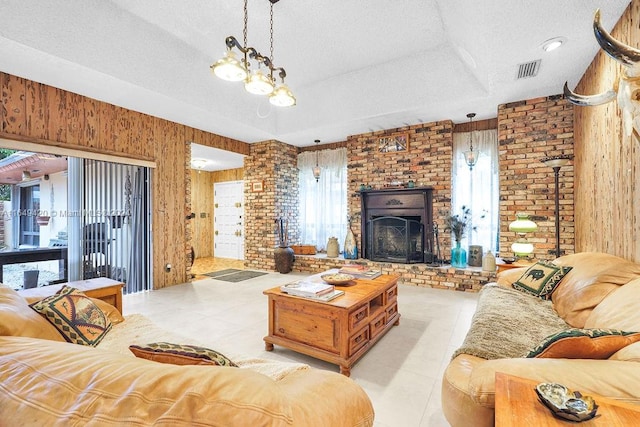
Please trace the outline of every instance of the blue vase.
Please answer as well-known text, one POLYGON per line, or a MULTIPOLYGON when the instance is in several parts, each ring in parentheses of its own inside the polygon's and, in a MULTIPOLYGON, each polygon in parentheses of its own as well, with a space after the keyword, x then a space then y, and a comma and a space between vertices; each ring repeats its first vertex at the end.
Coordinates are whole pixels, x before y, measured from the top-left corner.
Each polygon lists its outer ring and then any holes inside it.
POLYGON ((345 259, 358 259, 358 253, 357 246, 353 232, 349 228, 345 241, 344 246, 344 250, 343 254, 345 259))
POLYGON ((456 246, 451 249, 451 263, 452 267, 459 268, 467 268, 467 254, 465 249, 461 247, 460 242, 456 242, 456 246))

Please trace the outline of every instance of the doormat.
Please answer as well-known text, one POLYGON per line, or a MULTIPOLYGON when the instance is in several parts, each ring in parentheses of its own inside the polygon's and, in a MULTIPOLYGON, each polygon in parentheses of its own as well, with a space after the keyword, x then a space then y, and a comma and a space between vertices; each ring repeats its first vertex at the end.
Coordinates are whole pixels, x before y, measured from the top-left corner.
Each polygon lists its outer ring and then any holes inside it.
POLYGON ((228 275, 234 273, 242 272, 244 270, 234 269, 223 269, 225 270, 214 271, 216 272, 202 273, 206 276, 213 277, 211 278, 216 278, 221 276, 228 275))
POLYGON ((228 282, 232 282, 234 283, 250 279, 262 276, 269 273, 254 271, 248 271, 240 271, 236 273, 227 274, 222 276, 217 277, 214 279, 228 282))

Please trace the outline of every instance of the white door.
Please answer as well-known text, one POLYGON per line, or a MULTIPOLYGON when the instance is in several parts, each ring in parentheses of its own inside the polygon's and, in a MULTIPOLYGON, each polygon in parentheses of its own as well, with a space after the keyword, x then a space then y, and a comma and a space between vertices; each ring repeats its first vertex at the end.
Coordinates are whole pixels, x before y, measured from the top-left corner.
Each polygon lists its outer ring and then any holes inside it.
POLYGON ((228 182, 214 183, 214 257, 244 260, 244 181, 230 181, 228 182))

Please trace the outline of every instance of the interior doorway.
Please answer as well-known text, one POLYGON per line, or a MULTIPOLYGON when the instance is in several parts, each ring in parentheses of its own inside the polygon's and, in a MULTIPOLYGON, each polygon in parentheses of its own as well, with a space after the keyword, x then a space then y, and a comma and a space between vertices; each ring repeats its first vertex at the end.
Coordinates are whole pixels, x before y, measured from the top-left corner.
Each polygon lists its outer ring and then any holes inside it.
POLYGON ((228 181, 226 182, 214 183, 214 221, 213 225, 214 229, 213 248, 214 257, 240 260, 244 260, 244 181, 228 181))

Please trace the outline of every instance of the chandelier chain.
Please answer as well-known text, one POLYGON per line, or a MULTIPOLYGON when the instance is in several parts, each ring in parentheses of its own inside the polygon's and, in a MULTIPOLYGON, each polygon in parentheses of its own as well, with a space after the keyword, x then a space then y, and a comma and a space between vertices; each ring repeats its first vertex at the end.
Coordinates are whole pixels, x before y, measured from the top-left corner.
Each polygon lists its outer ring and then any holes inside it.
POLYGON ((470 151, 473 151, 473 135, 472 122, 473 116, 470 116, 469 119, 469 135, 470 151))
POLYGON ((270 3, 270 59, 272 63, 274 62, 273 58, 274 58, 274 46, 273 39, 274 41, 273 33, 274 35, 273 26, 273 3, 270 3))
POLYGON ((248 26, 248 0, 244 0, 244 22, 243 35, 243 39, 244 45, 243 43, 243 48, 247 49, 246 48, 248 44, 247 40, 248 26))

